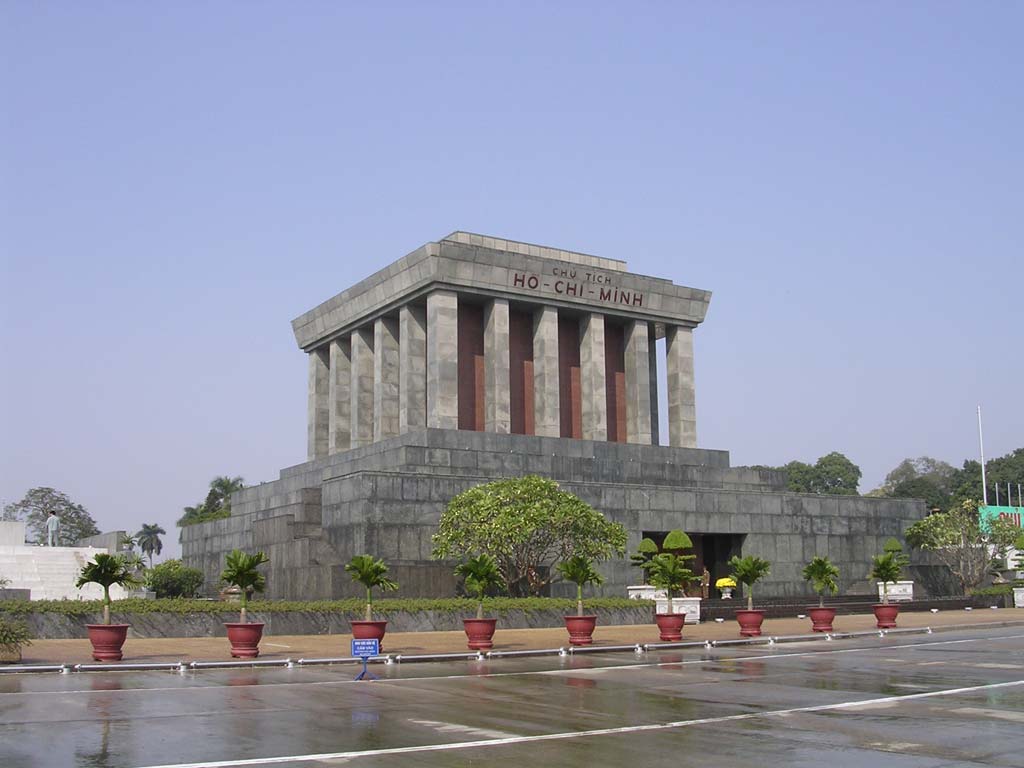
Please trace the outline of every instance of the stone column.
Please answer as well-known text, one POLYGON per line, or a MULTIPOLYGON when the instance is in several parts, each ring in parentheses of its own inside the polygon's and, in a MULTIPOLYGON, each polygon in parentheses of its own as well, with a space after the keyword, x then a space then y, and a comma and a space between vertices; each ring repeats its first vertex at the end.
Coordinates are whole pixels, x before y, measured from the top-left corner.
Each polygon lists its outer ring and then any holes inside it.
POLYGON ((355 330, 351 335, 351 385, 350 389, 351 445, 354 448, 370 444, 373 440, 374 418, 374 328, 368 327, 355 330))
POLYGON ((668 326, 666 335, 669 438, 670 445, 678 447, 696 447, 696 426, 693 343, 691 328, 676 326, 668 326))
POLYGON ((399 434, 399 325, 396 319, 382 317, 375 320, 374 330, 373 407, 373 441, 376 442, 399 434))
POLYGON ((333 454, 351 448, 351 371, 350 338, 332 340, 329 347, 330 374, 329 379, 329 408, 328 453, 333 454))
POLYGON ((507 299, 495 299, 487 304, 484 314, 484 353, 485 431, 509 434, 511 430, 511 420, 509 306, 507 299))
POLYGON ((604 316, 597 313, 589 313, 580 320, 580 352, 582 419, 582 438, 588 440, 607 441, 607 401, 604 333, 604 316))
POLYGON ((431 428, 458 429, 458 306, 457 293, 440 289, 429 294, 427 301, 427 380, 426 384, 427 400, 427 426, 431 428))
POLYGON ((426 310, 423 306, 406 305, 400 308, 399 325, 399 433, 425 428, 426 424, 426 310))
POLYGON ((560 430, 559 354, 558 347, 558 311, 556 307, 544 306, 534 312, 533 327, 534 400, 534 433, 539 436, 560 437, 560 430))
POLYGON ((307 455, 310 461, 328 455, 329 399, 329 351, 325 349, 312 350, 309 354, 307 455))
POLYGON ((651 418, 651 444, 660 445, 660 406, 658 384, 659 380, 658 373, 658 353, 655 324, 649 324, 648 331, 649 373, 651 418))
POLYGON ((650 364, 648 326, 647 322, 633 320, 625 326, 624 345, 626 396, 626 438, 628 443, 651 444, 651 407, 650 364))

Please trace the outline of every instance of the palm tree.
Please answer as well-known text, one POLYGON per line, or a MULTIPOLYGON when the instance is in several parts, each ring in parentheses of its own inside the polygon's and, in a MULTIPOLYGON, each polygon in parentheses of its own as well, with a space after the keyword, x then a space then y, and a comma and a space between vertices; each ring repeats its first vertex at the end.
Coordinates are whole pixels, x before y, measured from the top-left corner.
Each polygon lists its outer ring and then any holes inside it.
POLYGON ((584 585, 593 584, 598 586, 603 583, 603 577, 594 569, 592 560, 582 555, 574 555, 556 567, 563 578, 577 585, 577 616, 583 616, 582 590, 584 585))
POLYGON ((141 550, 148 555, 149 559, 150 567, 152 567, 154 554, 159 555, 162 550, 162 542, 159 535, 166 535, 166 531, 157 524, 143 524, 142 528, 136 533, 136 538, 141 550))
POLYGON ((690 569, 686 567, 687 557, 668 552, 661 552, 653 557, 644 567, 648 574, 649 582, 655 587, 666 590, 668 614, 673 614, 672 597, 684 591, 695 575, 690 569))
POLYGON ((79 589, 89 583, 98 583, 103 589, 104 593, 103 624, 110 625, 110 607, 111 601, 109 591, 110 586, 115 584, 122 587, 129 587, 136 586, 139 582, 135 579, 132 567, 126 559, 120 556, 106 553, 100 553, 95 556, 93 561, 86 564, 82 569, 76 585, 79 589))
POLYGON ((753 585, 770 572, 770 562, 753 555, 749 555, 741 558, 737 556, 732 557, 728 564, 732 571, 732 577, 736 582, 746 585, 747 603, 747 611, 753 611, 753 585))
POLYGON ((266 583, 264 575, 255 569, 259 566, 270 561, 264 552, 258 551, 252 555, 235 549, 226 556, 226 568, 222 571, 221 580, 230 585, 238 587, 240 591, 241 608, 240 613, 240 623, 247 623, 247 613, 248 595, 250 590, 258 593, 264 591, 266 583))
POLYGON ((902 568, 898 555, 894 552, 890 551, 884 554, 872 556, 872 567, 869 577, 882 582, 883 586, 883 593, 882 604, 889 604, 887 587, 889 583, 895 584, 899 579, 902 568))
POLYGON ((234 477, 222 476, 217 476, 210 483, 210 493, 208 496, 208 502, 211 496, 216 498, 218 506, 222 509, 230 510, 230 498, 233 493, 241 490, 245 487, 243 478, 239 476, 234 477))
POLYGON ((839 570, 828 557, 816 556, 804 567, 802 574, 805 580, 811 582, 812 587, 819 597, 819 607, 824 607, 823 599, 825 590, 834 595, 838 588, 836 580, 839 576, 839 570))
POLYGON ((494 558, 487 554, 482 554, 456 566, 455 574, 463 578, 466 590, 477 597, 478 602, 476 618, 483 619, 483 600, 486 590, 492 587, 503 585, 503 581, 500 571, 494 558))
POLYGON ((377 559, 368 554, 354 556, 344 568, 346 572, 350 574, 353 580, 361 583, 366 589, 365 621, 372 621, 372 602, 371 591, 373 587, 377 587, 384 591, 389 591, 398 589, 398 584, 386 576, 389 568, 382 559, 377 559))

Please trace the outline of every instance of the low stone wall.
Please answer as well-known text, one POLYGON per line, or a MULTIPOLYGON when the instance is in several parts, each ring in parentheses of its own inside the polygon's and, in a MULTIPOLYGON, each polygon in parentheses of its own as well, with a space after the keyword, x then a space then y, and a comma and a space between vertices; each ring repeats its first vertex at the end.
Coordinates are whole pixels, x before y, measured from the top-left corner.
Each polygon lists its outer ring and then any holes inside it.
MULTIPOLYGON (((113 612, 112 622, 130 624, 129 637, 146 638, 225 636, 224 622, 238 621, 238 610, 227 610, 222 612, 185 614, 153 612, 126 615, 113 612)), ((350 619, 362 619, 361 615, 337 612, 295 611, 266 612, 249 611, 249 621, 266 623, 264 634, 269 636, 296 635, 350 634, 350 619)), ((443 611, 395 612, 381 612, 374 614, 375 619, 388 619, 388 631, 398 632, 462 630, 462 618, 472 617, 471 613, 455 613, 443 611)), ((35 637, 41 639, 74 639, 87 637, 85 624, 102 622, 102 614, 72 616, 56 613, 29 613, 22 616, 35 637)), ((520 611, 514 610, 496 614, 501 628, 563 627, 563 612, 555 610, 520 611)), ((645 602, 629 608, 595 610, 599 625, 629 625, 653 622, 653 605, 645 602)))

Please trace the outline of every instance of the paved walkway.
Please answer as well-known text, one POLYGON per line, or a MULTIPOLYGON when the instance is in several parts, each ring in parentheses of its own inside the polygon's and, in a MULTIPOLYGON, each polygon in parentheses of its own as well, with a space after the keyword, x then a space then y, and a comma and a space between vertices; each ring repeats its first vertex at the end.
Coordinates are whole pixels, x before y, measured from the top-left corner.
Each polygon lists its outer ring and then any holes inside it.
MULTIPOLYGON (((124 662, 225 661, 231 659, 226 637, 141 639, 129 637, 124 647, 124 662)), ((349 657, 351 635, 317 635, 273 636, 265 635, 261 643, 261 659, 349 657)), ((1024 624, 1024 609, 999 609, 900 613, 898 628, 973 626, 988 624, 1024 624)), ((455 653, 467 651, 465 634, 460 631, 389 633, 384 638, 384 653, 395 654, 455 653)), ((23 651, 23 664, 65 664, 92 663, 91 647, 87 639, 37 640, 23 651)), ((500 621, 494 638, 495 650, 551 649, 569 645, 565 628, 521 629, 502 629, 500 621)), ((660 642, 656 625, 597 626, 594 636, 596 646, 660 642)), ((683 641, 739 639, 739 630, 735 621, 684 626, 683 641)), ((766 619, 763 628, 764 635, 787 636, 810 634, 810 619, 766 619)), ((839 615, 833 625, 837 632, 867 631, 875 628, 872 614, 839 615)))

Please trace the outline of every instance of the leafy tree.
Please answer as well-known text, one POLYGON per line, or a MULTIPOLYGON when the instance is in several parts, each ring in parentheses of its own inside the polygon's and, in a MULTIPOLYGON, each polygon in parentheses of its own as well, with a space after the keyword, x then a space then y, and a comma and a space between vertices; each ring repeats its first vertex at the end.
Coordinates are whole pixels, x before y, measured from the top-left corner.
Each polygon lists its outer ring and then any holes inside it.
POLYGON ((993 561, 1004 558, 1020 529, 1008 521, 1001 519, 992 520, 987 533, 981 529, 977 500, 966 500, 945 513, 933 514, 915 523, 907 529, 906 540, 912 547, 933 552, 938 559, 949 568, 965 593, 981 585, 990 570, 993 561))
POLYGON ((814 467, 803 462, 797 461, 792 461, 780 468, 787 473, 787 490, 796 493, 817 493, 817 473, 814 467))
POLYGON ((747 610, 753 610, 753 585, 762 578, 770 573, 770 565, 768 561, 752 555, 748 555, 743 557, 733 556, 728 563, 732 577, 737 583, 746 585, 747 605, 747 610))
POLYGON ((645 566, 649 581, 655 587, 666 590, 668 613, 673 614, 672 598, 682 593, 693 579, 695 575, 686 565, 686 558, 670 552, 661 552, 650 560, 645 566))
POLYGON ((389 569, 382 559, 378 559, 369 554, 355 555, 344 568, 346 572, 350 574, 353 580, 362 584, 366 590, 365 621, 372 621, 372 588, 376 587, 386 592, 398 589, 399 584, 386 576, 389 569))
POLYGON ((466 557, 478 552, 488 553, 495 558, 511 596, 538 595, 556 576, 555 564, 576 554, 598 561, 624 551, 627 535, 623 525, 612 522, 574 495, 561 490, 554 481, 536 476, 493 481, 467 490, 451 499, 442 515, 438 531, 433 537, 435 558, 466 557))
POLYGON ((7 504, 3 511, 3 520, 25 521, 32 540, 36 543, 46 543, 46 519, 50 511, 55 511, 60 519, 60 524, 57 543, 61 546, 71 546, 80 540, 101 533, 93 519, 82 505, 72 502, 67 495, 49 487, 38 487, 30 490, 20 501, 7 504))
POLYGON ((145 585, 156 593, 156 598, 193 598, 204 582, 204 575, 201 570, 185 566, 180 559, 172 559, 159 564, 147 571, 145 575, 145 585))
POLYGON ((857 488, 862 474, 860 468, 841 453, 833 452, 819 458, 814 467, 816 475, 813 492, 821 494, 846 495, 857 495, 857 488))
POLYGON ((76 585, 79 589, 89 583, 98 583, 103 589, 104 594, 103 623, 110 624, 110 610, 111 600, 109 592, 110 586, 132 587, 138 585, 133 566, 123 557, 106 553, 97 553, 91 562, 87 563, 82 569, 76 585))
POLYGON ((893 488, 889 496, 893 498, 919 498, 924 500, 929 509, 938 509, 943 510, 948 509, 951 499, 950 494, 932 480, 925 477, 917 478, 900 482, 893 488))
POLYGON ((836 580, 839 576, 839 570, 828 557, 816 556, 803 569, 802 575, 805 580, 811 582, 812 587, 819 596, 819 607, 824 607, 824 592, 828 591, 832 595, 839 589, 836 580))
POLYGON ((583 616, 582 590, 585 585, 590 584, 599 585, 603 583, 603 577, 595 570, 593 562, 584 556, 580 555, 574 555, 557 566, 560 576, 577 585, 577 616, 583 616))
POLYGON ((483 600, 486 590, 503 585, 503 581, 495 560, 487 554, 482 554, 474 558, 471 558, 457 566, 455 570, 456 575, 463 578, 465 586, 467 592, 476 596, 478 601, 476 619, 483 619, 483 600))
POLYGON ((927 456, 922 456, 915 459, 908 458, 904 460, 886 476, 881 488, 885 496, 895 496, 895 490, 902 484, 921 479, 926 480, 942 492, 949 493, 952 489, 953 476, 957 472, 950 464, 927 456))
POLYGON ((831 495, 856 495, 861 473, 861 469, 840 452, 833 452, 819 458, 814 465, 794 460, 780 467, 755 466, 754 469, 772 469, 785 471, 787 479, 787 490, 794 493, 833 494, 831 495))
POLYGON ((184 507, 184 515, 176 522, 179 527, 230 517, 231 512, 230 495, 244 488, 244 481, 242 477, 217 476, 210 482, 207 496, 203 502, 195 506, 184 507))
POLYGON ((162 542, 159 535, 166 535, 166 531, 157 524, 143 524, 141 529, 137 532, 136 537, 141 550, 148 556, 150 567, 153 568, 153 558, 154 554, 159 555, 162 550, 162 542))
POLYGON ((226 557, 226 566, 221 575, 222 582, 239 588, 241 601, 240 618, 240 623, 247 623, 247 610, 248 598, 250 590, 257 593, 264 592, 266 584, 265 576, 256 569, 261 565, 267 563, 269 559, 264 552, 258 551, 252 555, 237 549, 233 549, 226 557))
MULTIPOLYGON (((1006 484, 1010 483, 1015 492, 1017 483, 1024 483, 1024 448, 1019 448, 1006 455, 986 462, 986 480, 988 487, 990 503, 994 503, 993 492, 996 485, 1000 486, 1000 495, 1005 495, 1006 484)), ((981 467, 978 461, 966 460, 961 469, 955 471, 951 483, 951 505, 956 506, 967 500, 984 498, 981 481, 981 467)))

